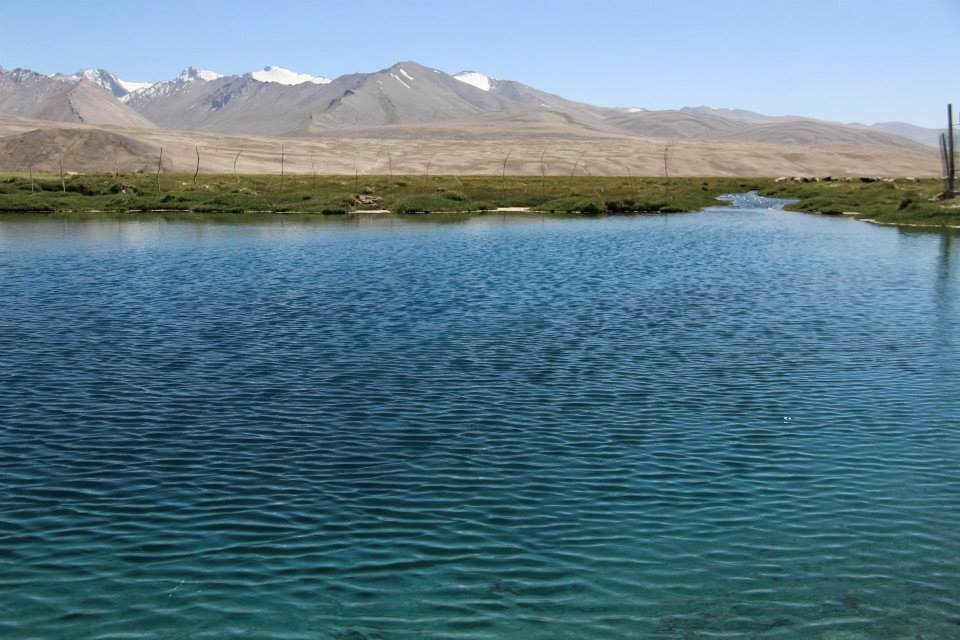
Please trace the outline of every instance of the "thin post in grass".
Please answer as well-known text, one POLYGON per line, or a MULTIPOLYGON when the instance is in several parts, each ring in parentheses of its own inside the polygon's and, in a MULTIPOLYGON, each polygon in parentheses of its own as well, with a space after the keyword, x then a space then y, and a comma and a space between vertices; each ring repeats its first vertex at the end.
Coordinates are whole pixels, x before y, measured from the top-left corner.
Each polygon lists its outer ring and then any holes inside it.
POLYGON ((944 194, 948 194, 950 187, 950 183, 949 179, 950 171, 950 166, 946 134, 941 133, 939 143, 940 141, 940 146, 942 166, 942 171, 944 183, 944 194))
POLYGON ((355 176, 354 185, 354 193, 359 194, 359 172, 357 156, 356 150, 355 150, 353 158, 354 178, 355 176))
POLYGON ((162 170, 163 154, 163 148, 161 145, 160 150, 158 164, 156 175, 156 181, 157 193, 160 194, 161 192, 160 179, 160 175, 162 170))
POLYGON ((431 155, 428 159, 425 168, 425 175, 424 184, 425 188, 429 183, 430 177, 430 171, 434 155, 431 155))
POLYGON ((285 149, 284 145, 281 145, 281 183, 280 188, 281 194, 284 190, 285 178, 285 149))
POLYGON ((577 167, 584 155, 582 152, 578 157, 573 166, 571 171, 568 185, 568 189, 572 189, 573 183, 574 178, 576 173, 577 167))
POLYGON ((947 174, 947 197, 952 198, 957 192, 957 159, 954 147, 956 143, 953 136, 953 104, 947 104, 947 151, 949 154, 947 157, 947 166, 949 170, 947 174))
POLYGON ((392 182, 393 176, 393 170, 392 155, 390 151, 387 152, 388 164, 388 174, 392 182))
POLYGON ((541 178, 541 196, 545 196, 546 169, 544 159, 545 157, 546 149, 543 149, 540 155, 539 165, 541 178))
POLYGON ((35 190, 34 180, 33 175, 33 165, 31 164, 28 168, 29 173, 29 177, 31 189, 31 194, 33 194, 35 190))
POLYGON ((512 153, 512 149, 509 150, 504 159, 502 168, 501 177, 501 184, 502 200, 505 200, 506 196, 506 171, 508 163, 512 153))
POLYGON ((672 183, 669 168, 670 153, 673 143, 669 141, 664 147, 663 153, 664 175, 666 181, 665 190, 668 198, 672 191, 672 183))
POLYGON ((237 153, 234 159, 233 165, 233 169, 235 180, 238 185, 240 181, 238 171, 238 162, 243 150, 242 146, 241 149, 237 153))
POLYGON ((200 168, 200 158, 199 147, 195 145, 196 159, 196 165, 195 172, 193 176, 193 186, 195 190, 197 186, 197 181, 200 168))
POLYGON ((59 171, 62 189, 62 192, 66 193, 63 165, 63 156, 62 152, 59 156, 59 171))

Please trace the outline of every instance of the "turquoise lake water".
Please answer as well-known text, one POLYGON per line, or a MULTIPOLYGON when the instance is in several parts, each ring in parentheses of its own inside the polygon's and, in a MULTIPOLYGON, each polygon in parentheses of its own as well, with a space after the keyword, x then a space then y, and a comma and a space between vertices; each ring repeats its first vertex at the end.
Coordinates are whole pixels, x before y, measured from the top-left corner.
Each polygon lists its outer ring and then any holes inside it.
POLYGON ((0 219, 0 639, 500 639, 661 638, 960 639, 960 235, 907 231, 767 209, 769 203, 744 197, 736 207, 686 215, 593 219, 484 216, 452 223, 381 220, 322 222, 272 220, 238 224, 141 220, 0 219))

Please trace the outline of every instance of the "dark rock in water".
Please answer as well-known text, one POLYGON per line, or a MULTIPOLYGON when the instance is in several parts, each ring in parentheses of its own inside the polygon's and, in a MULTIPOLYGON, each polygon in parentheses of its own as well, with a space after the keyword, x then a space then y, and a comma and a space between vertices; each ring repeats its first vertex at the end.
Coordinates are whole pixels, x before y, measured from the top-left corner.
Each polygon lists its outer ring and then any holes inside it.
POLYGON ((787 618, 778 618, 772 621, 771 621, 767 628, 769 630, 785 627, 790 625, 791 621, 787 618))
POLYGON ((498 580, 491 584, 488 590, 489 593, 499 595, 517 595, 518 593, 516 589, 507 583, 501 580, 498 580))
POLYGON ((862 603, 861 599, 851 594, 843 594, 840 599, 840 603, 844 606, 848 608, 859 608, 862 603))
POLYGON ((354 629, 349 629, 337 636, 337 640, 383 640, 383 636, 378 633, 365 634, 354 629))

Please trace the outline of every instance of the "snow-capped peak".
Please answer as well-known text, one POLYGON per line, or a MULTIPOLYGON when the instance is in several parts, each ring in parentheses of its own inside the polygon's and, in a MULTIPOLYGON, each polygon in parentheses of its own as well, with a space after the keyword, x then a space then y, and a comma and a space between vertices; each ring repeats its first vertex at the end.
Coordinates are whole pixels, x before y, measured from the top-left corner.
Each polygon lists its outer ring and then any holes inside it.
POLYGON ((94 69, 90 68, 79 71, 70 75, 60 74, 52 74, 47 77, 66 82, 74 82, 85 80, 95 84, 109 92, 122 101, 126 101, 131 93, 141 91, 151 87, 155 83, 145 82, 131 82, 122 80, 112 73, 103 69, 94 69))
POLYGON ((81 71, 79 75, 84 78, 92 82, 98 83, 109 79, 113 79, 113 77, 110 73, 100 69, 86 69, 81 71))
POLYGON ((222 78, 223 75, 212 71, 198 69, 194 67, 188 67, 182 71, 176 79, 155 83, 120 83, 125 87, 131 87, 126 95, 120 99, 124 101, 135 101, 147 100, 176 93, 189 87, 198 82, 208 82, 222 78))
POLYGON ((189 67, 182 71, 177 80, 184 82, 204 81, 207 82, 216 80, 222 78, 223 75, 214 71, 198 69, 194 67, 189 67))
POLYGON ((117 81, 119 85, 129 93, 132 93, 144 90, 152 86, 155 83, 147 82, 136 82, 126 81, 118 78, 117 81))
POLYGON ((259 82, 266 83, 273 83, 291 86, 308 83, 315 84, 329 84, 331 80, 324 77, 312 76, 308 74, 299 73, 282 67, 274 66, 267 66, 263 70, 255 71, 250 74, 253 79, 259 82))
POLYGON ((493 80, 489 77, 481 73, 470 71, 465 71, 452 76, 457 80, 485 91, 489 92, 493 85, 493 80))

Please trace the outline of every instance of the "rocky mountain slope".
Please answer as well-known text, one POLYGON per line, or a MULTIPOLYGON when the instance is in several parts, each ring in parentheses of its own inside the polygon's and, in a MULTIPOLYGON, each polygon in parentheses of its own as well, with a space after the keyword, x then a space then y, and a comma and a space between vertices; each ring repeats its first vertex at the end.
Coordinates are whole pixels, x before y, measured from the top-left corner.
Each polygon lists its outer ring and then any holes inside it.
POLYGON ((9 72, 0 70, 0 114, 61 122, 109 125, 150 128, 154 126, 152 122, 118 99, 102 87, 82 75, 78 79, 46 76, 27 70, 18 69, 9 72))
MULTIPOLYGON (((562 147, 567 159, 590 153, 594 144, 608 156, 591 164, 599 172, 662 170, 663 149, 669 146, 688 154, 700 148, 703 158, 687 160, 675 169, 712 175, 828 172, 841 175, 891 172, 926 175, 937 170, 935 151, 921 144, 929 130, 893 122, 872 127, 834 123, 791 116, 772 117, 744 110, 697 107, 663 111, 599 107, 568 100, 515 81, 496 79, 471 70, 453 75, 412 62, 403 62, 372 73, 355 73, 331 79, 276 67, 230 76, 191 67, 172 80, 153 84, 128 82, 103 69, 48 76, 22 69, 0 71, 0 114, 11 124, 0 144, 0 164, 7 168, 51 164, 56 155, 50 148, 68 149, 78 170, 110 168, 120 161, 143 169, 161 145, 187 148, 219 139, 223 157, 215 162, 219 171, 237 151, 251 146, 272 149, 275 137, 316 141, 311 153, 320 157, 319 149, 337 148, 339 156, 323 162, 342 170, 344 145, 373 140, 397 150, 398 159, 422 156, 430 146, 438 151, 412 164, 432 164, 435 155, 450 156, 446 171, 456 172, 483 171, 487 160, 500 154, 495 148, 516 149, 517 154, 562 147), (107 135, 79 133, 68 125, 101 125, 107 135), (616 154, 642 148, 651 161, 616 154), (35 153, 25 150, 33 143, 41 150, 35 153), (97 154, 95 147, 102 143, 106 151, 97 154)), ((383 164, 385 151, 367 156, 355 151, 357 164, 383 164)), ((273 153, 266 151, 256 167, 271 166, 273 153)), ((538 162, 517 171, 539 171, 538 162)))

